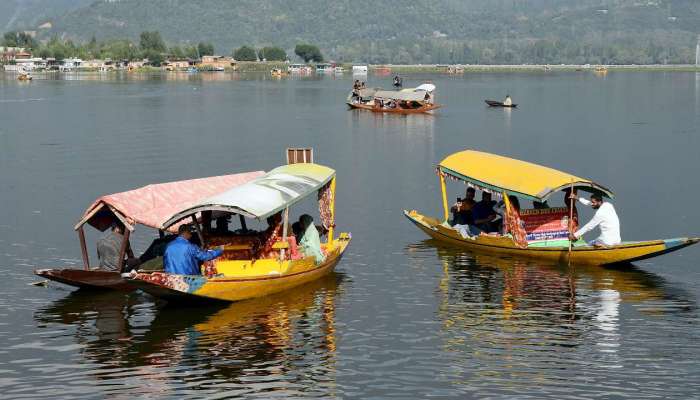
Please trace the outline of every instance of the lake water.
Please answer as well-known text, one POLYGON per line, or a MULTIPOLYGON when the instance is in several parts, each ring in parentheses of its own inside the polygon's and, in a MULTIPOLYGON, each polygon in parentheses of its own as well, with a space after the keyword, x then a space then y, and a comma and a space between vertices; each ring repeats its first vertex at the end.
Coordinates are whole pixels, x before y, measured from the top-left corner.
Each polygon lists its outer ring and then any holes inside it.
MULTIPOLYGON (((438 86, 437 100, 447 106, 433 115, 404 117, 349 111, 343 103, 353 78, 313 77, 275 80, 256 74, 85 75, 20 82, 10 75, 0 79, 0 362, 0 397, 10 399, 61 398, 224 398, 228 397, 415 398, 689 398, 700 394, 700 350, 700 245, 638 264, 628 269, 565 266, 474 254, 433 243, 401 216, 404 208, 440 216, 439 184, 433 166, 449 153, 470 147, 551 166, 596 180, 616 192, 614 203, 621 218, 623 239, 636 240, 699 235, 700 209, 694 204, 700 196, 700 75, 689 73, 610 73, 604 77, 581 73, 406 75, 405 85, 431 80, 438 86), (77 235, 71 230, 85 208, 98 196, 152 183, 276 167, 284 163, 285 147, 313 146, 317 161, 338 171, 338 229, 352 232, 353 240, 335 275, 289 292, 223 307, 165 308, 145 293, 82 293, 57 283, 44 287, 31 286, 34 268, 81 265, 77 235), (511 94, 518 110, 487 109, 482 100, 511 94)), ((141 230, 133 241, 138 254, 146 247, 152 233, 141 230)), ((389 87, 391 77, 369 76, 369 85, 389 87)), ((450 198, 463 194, 464 185, 451 182, 450 198)), ((583 221, 593 214, 579 208, 583 221)), ((97 235, 89 234, 90 249, 97 235)))

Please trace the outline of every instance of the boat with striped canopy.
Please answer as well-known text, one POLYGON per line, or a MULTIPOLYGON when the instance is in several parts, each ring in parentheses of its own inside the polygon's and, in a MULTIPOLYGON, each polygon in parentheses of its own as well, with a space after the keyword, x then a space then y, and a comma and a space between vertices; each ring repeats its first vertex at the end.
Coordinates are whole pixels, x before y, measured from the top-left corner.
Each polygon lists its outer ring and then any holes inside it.
POLYGON ((312 163, 298 163, 278 167, 258 178, 173 213, 164 224, 165 229, 191 220, 197 230, 204 248, 223 246, 224 253, 220 258, 204 263, 202 275, 179 275, 162 272, 139 271, 123 275, 129 283, 152 295, 171 301, 216 300, 229 302, 264 296, 289 289, 317 279, 330 273, 339 262, 350 241, 350 233, 341 233, 335 237, 335 197, 336 173, 332 168, 312 163), (322 260, 303 253, 298 247, 295 236, 290 233, 289 211, 300 202, 311 197, 318 198, 320 219, 327 236, 326 242, 321 244, 322 260), (237 215, 241 222, 241 229, 226 234, 208 233, 199 220, 225 218, 237 215), (268 229, 263 232, 255 232, 247 229, 247 222, 254 223, 267 220, 268 229))

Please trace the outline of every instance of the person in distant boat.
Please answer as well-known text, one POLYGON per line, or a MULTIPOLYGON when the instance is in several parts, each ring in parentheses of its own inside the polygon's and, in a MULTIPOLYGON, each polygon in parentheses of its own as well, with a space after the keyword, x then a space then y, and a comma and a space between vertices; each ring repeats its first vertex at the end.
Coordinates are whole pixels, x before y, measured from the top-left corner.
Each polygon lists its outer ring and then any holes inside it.
POLYGON ((612 204, 603 201, 603 196, 599 193, 595 193, 590 196, 591 200, 589 201, 572 194, 570 198, 576 199, 585 205, 589 205, 596 211, 592 219, 585 225, 577 231, 570 235, 570 240, 575 241, 582 237, 583 235, 599 226, 601 232, 600 236, 594 240, 589 242, 589 245, 597 247, 610 246, 621 244, 620 227, 619 219, 612 204))
POLYGON ((507 95, 504 101, 503 100, 503 105, 506 106, 512 106, 513 102, 512 101, 512 97, 511 99, 510 95, 507 95))
POLYGON ((321 250, 320 237, 319 233, 313 222, 313 218, 309 214, 305 214, 300 217, 301 227, 303 232, 303 236, 299 242, 299 246, 301 251, 305 257, 313 256, 315 258, 316 264, 322 263, 326 257, 321 250))
POLYGON ((496 221, 498 219, 498 215, 494 209, 496 202, 492 200, 491 193, 483 192, 481 201, 477 202, 472 209, 472 215, 474 220, 474 224, 480 229, 485 232, 496 232, 499 230, 496 221))
POLYGON ((201 275, 199 263, 212 260, 222 255, 223 251, 223 245, 215 250, 203 250, 198 246, 190 242, 192 236, 191 227, 185 223, 178 228, 178 237, 167 245, 164 256, 164 269, 166 273, 184 275, 201 275))
MULTIPOLYGON (((119 264, 119 256, 124 237, 123 234, 123 226, 119 224, 115 223, 111 227, 108 233, 99 239, 97 243, 97 252, 99 263, 99 269, 110 271, 117 271, 119 264)), ((130 246, 127 246, 126 253, 127 258, 123 261, 134 259, 134 256, 130 246)))

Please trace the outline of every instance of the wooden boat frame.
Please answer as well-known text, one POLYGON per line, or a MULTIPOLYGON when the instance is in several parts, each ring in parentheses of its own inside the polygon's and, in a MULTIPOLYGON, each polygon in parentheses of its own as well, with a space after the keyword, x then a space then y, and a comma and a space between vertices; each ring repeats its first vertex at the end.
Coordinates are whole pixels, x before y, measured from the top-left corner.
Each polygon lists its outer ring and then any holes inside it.
POLYGON ((353 90, 349 93, 346 99, 346 104, 352 109, 368 111, 378 113, 401 114, 410 114, 429 113, 442 107, 442 105, 425 101, 422 96, 413 98, 407 97, 412 95, 406 92, 413 89, 408 88, 400 91, 383 91, 379 89, 361 89, 367 90, 371 93, 368 97, 372 98, 369 103, 353 102, 353 90), (392 100, 398 103, 400 101, 412 101, 420 104, 422 106, 415 108, 403 108, 397 105, 395 108, 380 107, 376 105, 376 93, 384 93, 386 96, 377 96, 387 101, 392 100))
MULTIPOLYGON (((439 241, 481 252, 523 257, 545 259, 552 261, 597 265, 621 264, 650 258, 678 250, 700 242, 700 238, 688 237, 660 240, 624 242, 618 245, 601 247, 586 245, 563 246, 521 246, 509 235, 483 234, 473 237, 464 237, 447 223, 450 211, 447 199, 446 177, 463 181, 472 187, 499 194, 505 198, 509 195, 530 200, 545 201, 553 193, 569 188, 601 193, 608 197, 614 196, 610 190, 594 182, 545 167, 504 157, 468 150, 450 155, 438 165, 437 170, 440 182, 444 215, 442 220, 425 216, 414 210, 404 210, 404 216, 430 237, 439 241), (470 171, 470 163, 475 161, 479 165, 487 165, 494 162, 493 168, 502 170, 493 173, 470 171), (527 174, 534 183, 523 184, 520 180, 512 178, 513 171, 519 171, 523 174, 527 174), (566 185, 566 180, 570 180, 570 185, 566 185)), ((506 214, 511 213, 510 208, 506 206, 506 214)))

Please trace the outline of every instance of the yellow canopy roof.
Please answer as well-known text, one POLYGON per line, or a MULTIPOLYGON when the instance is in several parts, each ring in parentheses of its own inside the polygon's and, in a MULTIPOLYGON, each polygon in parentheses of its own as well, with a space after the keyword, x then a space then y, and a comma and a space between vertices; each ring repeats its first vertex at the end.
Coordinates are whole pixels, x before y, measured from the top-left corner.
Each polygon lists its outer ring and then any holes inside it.
POLYGON ((488 153, 471 150, 465 150, 451 155, 442 160, 439 165, 440 171, 483 188, 500 192, 504 191, 510 195, 537 201, 544 201, 553 193, 566 189, 573 184, 575 188, 590 192, 597 191, 602 193, 608 197, 613 197, 613 193, 608 189, 589 180, 550 168, 519 160, 488 153))

